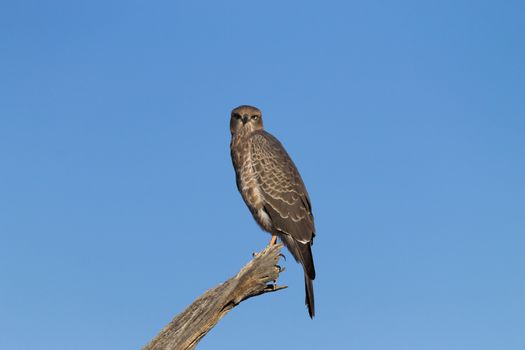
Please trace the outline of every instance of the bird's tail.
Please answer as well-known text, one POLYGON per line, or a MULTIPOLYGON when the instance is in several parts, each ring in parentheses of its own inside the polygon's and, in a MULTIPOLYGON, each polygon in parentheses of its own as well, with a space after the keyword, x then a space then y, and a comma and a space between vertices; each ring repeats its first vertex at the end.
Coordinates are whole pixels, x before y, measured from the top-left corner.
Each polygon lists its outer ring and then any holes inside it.
POLYGON ((314 292, 313 287, 313 281, 315 278, 315 270, 311 248, 311 243, 305 244, 299 242, 295 242, 301 255, 301 262, 303 266, 304 270, 305 286, 305 303, 308 308, 309 315, 312 319, 315 314, 314 292))
POLYGON ((312 319, 315 315, 314 291, 313 288, 313 280, 308 277, 305 272, 305 304, 307 305, 308 309, 309 315, 312 319))
POLYGON ((315 278, 315 270, 311 248, 311 242, 303 243, 296 241, 291 237, 287 235, 283 235, 281 238, 296 260, 303 265, 305 282, 305 302, 307 306, 310 317, 313 318, 315 314, 314 294, 313 287, 313 281, 315 278))

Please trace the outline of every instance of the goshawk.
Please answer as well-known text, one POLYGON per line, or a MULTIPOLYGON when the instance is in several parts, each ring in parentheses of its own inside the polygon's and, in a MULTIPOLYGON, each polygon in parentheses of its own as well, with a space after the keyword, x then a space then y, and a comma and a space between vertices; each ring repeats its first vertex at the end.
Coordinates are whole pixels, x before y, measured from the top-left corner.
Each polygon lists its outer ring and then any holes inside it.
POLYGON ((232 136, 230 147, 233 164, 236 174, 237 187, 253 216, 262 229, 270 233, 272 237, 270 244, 274 244, 278 236, 299 263, 303 266, 304 272, 306 297, 305 302, 308 308, 310 317, 314 317, 314 304, 313 281, 315 277, 315 271, 311 248, 315 234, 314 220, 310 200, 305 186, 297 169, 292 160, 280 142, 273 136, 263 129, 263 123, 260 110, 255 107, 244 105, 236 108, 231 112, 230 129, 232 136))

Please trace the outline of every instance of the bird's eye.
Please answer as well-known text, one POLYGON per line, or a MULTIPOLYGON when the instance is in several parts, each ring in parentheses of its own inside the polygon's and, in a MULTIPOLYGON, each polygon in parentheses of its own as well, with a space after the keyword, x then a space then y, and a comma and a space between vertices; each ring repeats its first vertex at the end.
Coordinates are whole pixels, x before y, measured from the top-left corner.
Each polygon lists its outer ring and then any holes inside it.
POLYGON ((255 115, 251 116, 251 119, 256 120, 260 119, 259 118, 259 116, 258 115, 255 115))
POLYGON ((235 113, 234 115, 233 113, 233 117, 236 119, 240 119, 242 117, 240 115, 235 113))

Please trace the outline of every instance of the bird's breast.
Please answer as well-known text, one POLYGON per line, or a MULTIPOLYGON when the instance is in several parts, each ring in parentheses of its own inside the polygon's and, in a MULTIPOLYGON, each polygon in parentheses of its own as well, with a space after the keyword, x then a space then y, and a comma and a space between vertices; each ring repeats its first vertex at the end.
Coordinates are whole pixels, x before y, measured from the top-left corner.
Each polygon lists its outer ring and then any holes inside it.
POLYGON ((260 189, 257 174, 254 168, 253 160, 251 155, 250 140, 240 138, 238 139, 234 138, 231 145, 232 157, 236 174, 238 189, 242 197, 258 223, 262 228, 268 231, 272 231, 271 224, 271 220, 264 210, 264 197, 260 189))

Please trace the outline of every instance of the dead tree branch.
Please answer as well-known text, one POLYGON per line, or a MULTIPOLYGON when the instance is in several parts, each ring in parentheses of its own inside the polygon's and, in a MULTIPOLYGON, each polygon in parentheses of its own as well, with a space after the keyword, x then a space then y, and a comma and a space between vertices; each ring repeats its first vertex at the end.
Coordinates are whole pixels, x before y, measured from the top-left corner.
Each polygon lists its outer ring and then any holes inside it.
POLYGON ((282 244, 276 244, 268 247, 259 253, 234 276, 225 282, 207 291, 176 317, 148 344, 141 350, 179 350, 194 349, 201 338, 207 334, 209 330, 215 326, 222 317, 241 302, 251 297, 286 288, 286 286, 278 286, 274 284, 282 270, 277 264, 281 255, 282 244))

